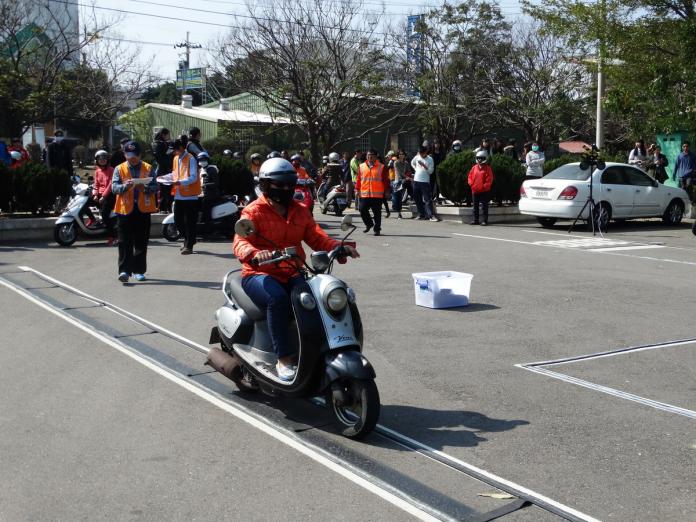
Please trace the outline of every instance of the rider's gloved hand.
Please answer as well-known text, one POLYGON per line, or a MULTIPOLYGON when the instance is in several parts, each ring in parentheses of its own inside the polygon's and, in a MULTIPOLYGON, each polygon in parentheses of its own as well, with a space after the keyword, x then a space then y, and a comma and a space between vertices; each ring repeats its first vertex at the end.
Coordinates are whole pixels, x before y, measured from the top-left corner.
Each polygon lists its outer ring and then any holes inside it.
POLYGON ((274 252, 267 250, 263 250, 258 252, 252 257, 251 262, 253 264, 257 264, 261 262, 271 260, 274 256, 274 252))

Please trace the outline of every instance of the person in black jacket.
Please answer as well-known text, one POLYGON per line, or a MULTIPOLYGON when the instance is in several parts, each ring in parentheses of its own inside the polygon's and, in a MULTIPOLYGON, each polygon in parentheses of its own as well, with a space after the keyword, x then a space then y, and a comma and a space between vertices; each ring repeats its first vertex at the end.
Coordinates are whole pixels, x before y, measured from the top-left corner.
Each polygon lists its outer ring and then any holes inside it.
POLYGON ((130 142, 130 138, 126 137, 120 140, 120 145, 119 149, 114 152, 111 157, 109 164, 114 168, 121 164, 125 162, 126 160, 125 154, 123 150, 126 144, 130 142))
MULTIPOLYGON (((172 143, 170 137, 170 131, 163 127, 155 136, 152 146, 153 153, 157 164, 156 171, 156 176, 160 176, 168 174, 172 172, 173 158, 173 154, 172 143)), ((169 185, 159 185, 159 191, 160 211, 168 213, 171 212, 171 201, 172 203, 171 188, 169 185)))
POLYGON ((49 167, 66 171, 72 179, 73 173, 74 175, 73 168, 71 150, 69 145, 64 140, 64 134, 62 130, 55 130, 54 139, 47 147, 47 152, 46 159, 49 167))

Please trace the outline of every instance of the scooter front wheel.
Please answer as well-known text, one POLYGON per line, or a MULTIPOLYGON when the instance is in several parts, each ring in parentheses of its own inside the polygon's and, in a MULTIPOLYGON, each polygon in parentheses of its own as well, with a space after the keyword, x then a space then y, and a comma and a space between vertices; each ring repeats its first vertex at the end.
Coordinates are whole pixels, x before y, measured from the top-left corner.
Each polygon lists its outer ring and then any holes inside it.
POLYGON ((70 246, 76 241, 78 233, 77 232, 77 228, 74 221, 67 223, 62 223, 55 226, 54 231, 54 238, 57 243, 62 246, 70 246))
POLYGON ((169 241, 174 242, 178 240, 180 235, 175 223, 163 224, 162 231, 163 237, 169 241))
POLYGON ((327 391, 326 398, 326 403, 334 418, 341 428, 342 435, 352 439, 362 439, 374 429, 378 421, 380 410, 380 402, 378 390, 374 380, 343 379, 333 383, 327 391))

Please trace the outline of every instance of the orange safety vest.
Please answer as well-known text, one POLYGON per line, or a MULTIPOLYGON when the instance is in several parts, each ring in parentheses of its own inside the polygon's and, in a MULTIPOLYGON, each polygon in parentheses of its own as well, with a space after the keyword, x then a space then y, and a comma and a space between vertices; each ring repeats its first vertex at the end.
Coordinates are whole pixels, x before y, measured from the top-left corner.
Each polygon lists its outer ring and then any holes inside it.
MULTIPOLYGON (((134 193, 138 192, 138 208, 141 213, 153 213, 157 211, 157 199, 155 193, 146 193, 142 188, 132 188, 123 193, 117 194, 114 208, 114 212, 120 215, 128 215, 133 212, 134 202, 134 193)), ((128 162, 123 162, 116 167, 119 173, 121 181, 125 182, 131 179, 130 169, 128 167, 128 162)), ((141 162, 141 177, 150 177, 152 167, 149 163, 141 162)))
POLYGON ((384 165, 378 162, 376 162, 371 169, 366 162, 360 164, 358 173, 360 177, 360 198, 377 198, 381 199, 384 197, 385 189, 382 176, 384 165))
MULTIPOLYGON (((175 154, 173 162, 173 180, 176 181, 187 179, 189 176, 190 163, 188 159, 192 155, 185 151, 181 162, 179 162, 179 156, 175 154)), ((201 185, 200 176, 197 176, 196 181, 188 185, 178 185, 180 195, 186 197, 195 196, 199 196, 201 192, 201 185)))
POLYGON ((389 180, 394 182, 395 178, 395 168, 393 165, 395 161, 398 159, 396 155, 394 155, 389 158, 390 162, 392 165, 392 167, 389 168, 388 172, 389 180))

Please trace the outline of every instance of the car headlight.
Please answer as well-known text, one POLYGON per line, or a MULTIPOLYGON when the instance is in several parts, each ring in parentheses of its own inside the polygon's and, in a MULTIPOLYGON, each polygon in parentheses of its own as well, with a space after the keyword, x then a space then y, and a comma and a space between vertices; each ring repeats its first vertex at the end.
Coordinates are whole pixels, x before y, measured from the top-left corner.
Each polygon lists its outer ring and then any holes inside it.
POLYGON ((347 303, 348 298, 345 289, 339 287, 334 289, 329 292, 326 298, 326 303, 329 309, 334 312, 338 312, 344 309, 347 303))

